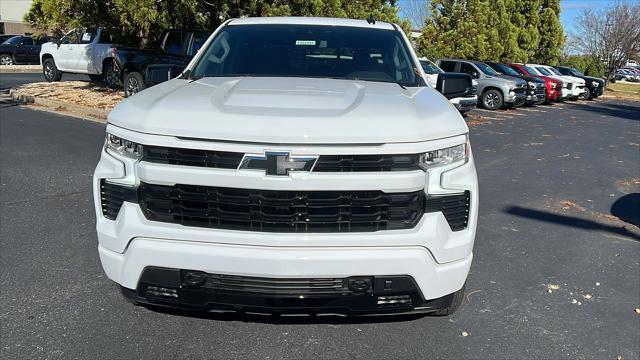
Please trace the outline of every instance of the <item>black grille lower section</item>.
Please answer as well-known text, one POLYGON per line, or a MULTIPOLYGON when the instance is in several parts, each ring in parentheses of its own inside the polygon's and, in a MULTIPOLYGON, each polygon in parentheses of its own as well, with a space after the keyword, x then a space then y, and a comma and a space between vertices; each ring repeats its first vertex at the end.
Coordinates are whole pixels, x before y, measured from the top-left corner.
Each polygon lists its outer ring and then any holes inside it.
POLYGON ((420 169, 420 155, 416 154, 408 155, 354 155, 350 156, 336 155, 326 155, 320 156, 313 170, 315 172, 370 172, 393 171, 411 171, 420 169))
MULTIPOLYGON (((205 277, 205 281, 202 287, 212 289, 218 291, 234 291, 252 293, 260 293, 297 296, 302 295, 315 295, 338 294, 349 292, 348 284, 346 278, 295 278, 285 279, 253 277, 239 276, 216 274, 203 274, 205 277)), ((188 271, 186 275, 190 275, 188 271)))
POLYGON ((470 192, 468 191, 461 194, 437 196, 430 196, 425 199, 425 212, 437 212, 441 211, 449 224, 452 231, 457 231, 465 229, 468 225, 470 206, 470 192))
POLYGON ((143 161, 166 164, 191 166, 230 169, 237 169, 244 154, 235 152, 211 151, 208 150, 173 148, 143 145, 143 161))
POLYGON ((185 185, 164 186, 141 183, 138 193, 141 208, 147 219, 190 226, 256 231, 277 232, 358 232, 414 228, 424 212, 424 191, 404 193, 386 193, 379 191, 281 191, 238 189, 185 185))
POLYGON ((101 207, 103 215, 110 220, 115 220, 122 206, 124 201, 128 201, 137 202, 136 189, 116 184, 109 183, 104 180, 100 180, 100 187, 101 207))

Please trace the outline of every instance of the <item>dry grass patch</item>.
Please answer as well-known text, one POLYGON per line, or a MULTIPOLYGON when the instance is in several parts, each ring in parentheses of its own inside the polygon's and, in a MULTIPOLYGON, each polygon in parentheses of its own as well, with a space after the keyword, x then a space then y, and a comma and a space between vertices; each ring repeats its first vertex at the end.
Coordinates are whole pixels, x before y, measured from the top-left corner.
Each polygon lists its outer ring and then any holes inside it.
POLYGON ((110 110, 119 102, 123 99, 122 90, 116 90, 107 88, 88 81, 63 81, 54 83, 42 82, 26 84, 21 86, 16 89, 19 93, 36 97, 60 101, 72 104, 84 106, 97 109, 110 110))

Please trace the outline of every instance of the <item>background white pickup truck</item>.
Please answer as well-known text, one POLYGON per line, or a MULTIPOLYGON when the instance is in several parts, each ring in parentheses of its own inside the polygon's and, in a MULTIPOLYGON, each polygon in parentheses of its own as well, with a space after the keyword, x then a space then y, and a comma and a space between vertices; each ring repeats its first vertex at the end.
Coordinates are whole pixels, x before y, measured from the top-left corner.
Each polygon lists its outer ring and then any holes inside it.
POLYGON ((63 73, 70 73, 87 74, 94 81, 105 81, 108 85, 113 87, 119 84, 117 73, 114 68, 114 55, 113 36, 107 29, 98 28, 96 29, 75 29, 70 31, 59 40, 47 43, 42 46, 40 54, 40 61, 43 67, 43 73, 47 81, 60 81, 63 73))

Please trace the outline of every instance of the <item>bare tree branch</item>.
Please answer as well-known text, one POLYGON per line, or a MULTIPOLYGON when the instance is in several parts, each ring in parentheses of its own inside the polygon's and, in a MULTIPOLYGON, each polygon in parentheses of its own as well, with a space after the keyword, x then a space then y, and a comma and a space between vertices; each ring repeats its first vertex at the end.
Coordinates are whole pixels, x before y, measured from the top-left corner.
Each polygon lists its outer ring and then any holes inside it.
POLYGON ((640 3, 621 0, 606 8, 597 10, 583 9, 575 21, 575 32, 570 35, 571 47, 577 50, 596 57, 605 63, 605 75, 607 80, 611 78, 617 69, 623 66, 629 58, 637 57, 640 50, 640 26, 637 25, 640 18, 640 3))

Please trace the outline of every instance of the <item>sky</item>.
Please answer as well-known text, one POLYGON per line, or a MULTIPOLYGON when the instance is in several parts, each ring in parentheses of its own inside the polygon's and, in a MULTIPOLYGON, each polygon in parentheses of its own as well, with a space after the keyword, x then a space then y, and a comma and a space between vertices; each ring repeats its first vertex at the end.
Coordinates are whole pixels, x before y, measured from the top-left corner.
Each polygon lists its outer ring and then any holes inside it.
MULTIPOLYGON (((594 10, 605 7, 615 2, 615 0, 561 0, 561 12, 560 17, 565 33, 571 32, 574 28, 574 20, 579 14, 582 9, 589 8, 594 10)), ((426 0, 398 0, 398 5, 400 8, 400 16, 402 16, 402 7, 410 2, 417 3, 426 2, 426 0)), ((629 0, 632 1, 640 1, 640 0, 629 0)))

